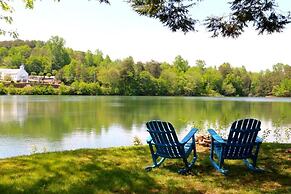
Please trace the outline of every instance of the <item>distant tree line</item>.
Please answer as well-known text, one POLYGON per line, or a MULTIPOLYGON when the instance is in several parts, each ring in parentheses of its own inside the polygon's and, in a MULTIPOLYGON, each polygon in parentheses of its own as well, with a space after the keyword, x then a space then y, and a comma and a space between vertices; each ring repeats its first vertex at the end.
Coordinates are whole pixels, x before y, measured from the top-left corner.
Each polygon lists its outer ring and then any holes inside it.
POLYGON ((54 36, 46 42, 40 41, 24 41, 20 40, 0 42, 0 65, 4 68, 18 68, 23 62, 27 72, 32 75, 53 75, 62 82, 61 86, 57 89, 47 86, 27 87, 22 89, 11 86, 7 87, 0 83, 0 93, 5 94, 66 94, 89 95, 132 95, 187 96, 267 96, 271 95, 278 96, 291 97, 291 66, 286 64, 279 63, 274 65, 272 70, 267 70, 259 72, 249 72, 243 67, 233 67, 228 63, 224 63, 216 67, 206 67, 204 60, 197 60, 195 64, 190 66, 187 60, 183 59, 181 56, 177 56, 172 64, 165 62, 161 63, 153 60, 148 62, 134 62, 133 58, 129 57, 121 60, 112 60, 108 55, 104 56, 100 50, 83 52, 74 50, 66 47, 64 39, 57 36, 54 36))

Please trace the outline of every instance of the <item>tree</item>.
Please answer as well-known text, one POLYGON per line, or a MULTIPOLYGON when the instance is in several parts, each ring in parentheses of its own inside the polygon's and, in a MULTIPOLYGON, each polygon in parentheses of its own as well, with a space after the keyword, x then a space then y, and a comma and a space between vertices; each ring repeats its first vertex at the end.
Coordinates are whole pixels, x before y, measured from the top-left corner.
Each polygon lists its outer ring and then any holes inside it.
POLYGON ((190 67, 186 73, 185 72, 185 77, 186 83, 184 86, 184 90, 186 95, 193 96, 200 96, 204 93, 203 82, 203 78, 199 67, 190 67))
MULTIPOLYGON (((13 19, 11 15, 12 14, 14 10, 10 3, 12 2, 9 0, 0 0, 0 10, 2 10, 0 13, 0 21, 4 21, 4 23, 9 24, 11 24, 13 21, 13 19)), ((0 35, 4 35, 8 34, 14 38, 17 38, 18 36, 17 32, 16 32, 13 30, 8 30, 0 26, 0 35)), ((25 2, 25 7, 31 9, 33 8, 33 1, 35 0, 23 0, 24 4, 25 2)))
POLYGON ((81 51, 74 51, 74 50, 70 48, 66 48, 66 50, 69 55, 72 61, 73 60, 77 61, 82 64, 85 63, 85 53, 81 51))
POLYGON ((169 95, 175 95, 175 94, 177 90, 178 77, 177 73, 172 69, 174 68, 171 68, 163 70, 159 79, 162 86, 166 90, 164 94, 169 95))
POLYGON ((23 56, 19 55, 12 55, 5 57, 3 60, 3 64, 9 68, 18 68, 21 64, 25 62, 25 60, 23 56))
POLYGON ((188 61, 183 59, 179 54, 177 57, 176 55, 174 62, 173 61, 174 66, 178 71, 179 72, 186 72, 189 67, 188 62, 188 61))
POLYGON ((214 37, 219 35, 226 36, 237 37, 243 33, 245 28, 251 23, 260 34, 267 33, 281 32, 285 27, 291 20, 290 12, 286 14, 282 13, 278 8, 278 5, 275 0, 234 0, 230 2, 230 6, 231 12, 229 16, 225 16, 209 17, 206 20, 206 25, 210 32, 213 32, 214 37))
POLYGON ((23 63, 25 63, 26 59, 30 56, 31 52, 31 48, 27 45, 20 45, 22 46, 18 46, 12 47, 9 49, 7 54, 6 57, 3 58, 3 64, 8 67, 13 68, 17 68, 23 63))
POLYGON ((26 59, 30 56, 31 52, 31 48, 27 45, 21 45, 23 46, 18 46, 10 48, 8 55, 12 56, 13 55, 18 55, 24 57, 26 59))
MULTIPOLYGON (((109 56, 107 54, 100 64, 100 66, 106 66, 110 65, 112 61, 111 60, 109 56)), ((99 55, 98 53, 97 57, 99 55)), ((98 63, 97 64, 98 66, 98 63)))
POLYGON ((232 70, 232 69, 229 63, 224 63, 218 67, 219 72, 220 72, 223 77, 224 78, 233 71, 232 70))
POLYGON ((281 85, 274 86, 273 91, 272 93, 276 96, 286 97, 290 97, 291 95, 291 79, 285 79, 279 84, 281 85))
POLYGON ((279 85, 283 79, 288 78, 286 79, 291 79, 291 70, 290 66, 289 66, 281 63, 277 63, 277 64, 273 66, 273 71, 272 71, 270 79, 271 79, 272 83, 272 85, 279 85))
POLYGON ((222 86, 223 94, 227 96, 231 96, 235 95, 236 91, 236 90, 230 80, 232 78, 229 78, 230 75, 227 76, 227 77, 223 82, 222 86))
MULTIPOLYGON (((260 34, 267 33, 281 32, 285 27, 285 26, 291 22, 290 12, 284 13, 279 9, 278 0, 231 0, 229 3, 231 12, 229 14, 220 16, 209 16, 204 19, 203 22, 210 33, 211 32, 213 37, 219 36, 219 35, 231 37, 237 37, 243 33, 245 28, 251 24, 260 34)), ((128 0, 127 3, 131 6, 134 11, 143 16, 154 18, 158 20, 173 31, 181 31, 185 33, 197 30, 196 26, 199 21, 197 18, 193 18, 190 13, 192 7, 197 5, 204 0, 128 0)), ((10 14, 13 12, 13 7, 11 7, 10 0, 0 0, 0 8, 4 12, 0 16, 0 20, 4 20, 6 23, 11 24, 13 20, 10 14)), ((0 27, 0 34, 5 34, 7 33, 14 37, 18 35, 15 31, 8 31, 0 27)), ((35 0, 23 0, 27 8, 32 9, 35 0)), ((109 0, 96 0, 100 3, 104 3, 109 4, 109 0)), ((59 2, 61 0, 55 0, 59 2)))
POLYGON ((98 79, 101 83, 103 85, 101 85, 103 89, 109 91, 104 93, 106 94, 118 94, 119 89, 118 88, 119 83, 120 79, 120 77, 119 70, 115 67, 111 67, 108 69, 104 67, 101 67, 100 71, 98 73, 98 79))
POLYGON ((161 64, 160 63, 153 60, 149 62, 147 62, 144 66, 145 70, 149 72, 149 73, 156 78, 159 78, 160 75, 162 70, 161 68, 161 64))
POLYGON ((91 51, 88 50, 85 55, 85 65, 88 66, 95 66, 94 61, 93 55, 91 51))
POLYGON ((47 43, 49 49, 51 53, 52 60, 51 65, 52 63, 52 70, 56 70, 60 69, 71 62, 71 59, 69 55, 64 46, 65 45, 65 41, 63 38, 56 36, 52 36, 47 43))
POLYGON ((206 68, 205 69, 206 64, 204 60, 196 60, 196 63, 195 63, 198 68, 200 69, 200 73, 203 73, 204 72, 206 68))
POLYGON ((206 85, 206 90, 207 94, 212 94, 216 93, 213 91, 220 91, 221 89, 222 81, 222 77, 218 70, 216 68, 210 67, 206 69, 204 75, 203 74, 204 81, 206 85))
POLYGON ((139 78, 137 82, 137 86, 136 86, 138 90, 137 94, 140 95, 150 95, 152 96, 157 95, 158 89, 158 84, 156 79, 150 74, 151 73, 147 71, 143 71, 139 74, 139 78))
POLYGON ((64 83, 69 84, 73 83, 75 80, 79 80, 81 76, 76 74, 76 69, 77 69, 76 67, 78 64, 76 60, 72 60, 70 64, 69 65, 65 65, 62 69, 60 69, 56 75, 58 79, 59 79, 64 82, 64 83))
POLYGON ((8 49, 4 47, 0 47, 0 64, 2 61, 2 59, 8 55, 8 49))
POLYGON ((271 78, 271 72, 268 70, 264 72, 260 72, 258 76, 253 84, 255 88, 255 95, 258 96, 264 96, 271 95, 272 91, 272 82, 270 78, 271 78))
POLYGON ((4 47, 0 47, 0 60, 4 58, 2 57, 6 57, 8 54, 8 49, 4 47))
MULTIPOLYGON (((86 65, 86 53, 65 48, 72 58, 71 63, 58 70, 51 71, 51 56, 48 45, 43 44, 30 47, 28 42, 17 40, 15 42, 11 41, 0 42, 0 45, 6 45, 0 48, 4 57, 2 65, 7 67, 16 68, 23 62, 26 66, 26 70, 32 75, 55 75, 57 79, 62 81, 67 85, 72 85, 65 87, 61 87, 60 93, 65 94, 95 94, 99 92, 108 95, 166 95, 211 96, 221 95, 230 96, 266 96, 270 95, 290 97, 291 77, 291 66, 286 64, 279 63, 274 65, 272 69, 253 73, 246 71, 245 67, 231 67, 230 64, 225 63, 217 67, 206 67, 205 61, 197 60, 195 66, 188 67, 186 61, 178 56, 175 65, 171 65, 165 62, 161 63, 154 61, 144 63, 140 62, 135 63, 132 57, 121 60, 111 61, 110 57, 106 56, 99 65, 95 66, 86 65), (84 87, 80 91, 80 85, 84 87)), ((93 59, 97 54, 93 53, 92 55, 93 59)), ((6 80, 10 80, 9 76, 6 80)))
MULTIPOLYGON (((203 21, 207 29, 212 32, 214 37, 220 35, 224 36, 237 37, 244 31, 244 28, 251 24, 258 30, 259 34, 268 33, 281 32, 287 24, 291 22, 290 12, 285 14, 280 11, 276 0, 233 0, 229 2, 231 11, 228 15, 222 16, 209 16, 203 21)), ((181 30, 182 32, 196 31, 196 25, 199 20, 191 17, 190 12, 191 7, 196 5, 203 0, 166 0, 162 1, 142 0, 129 0, 129 3, 136 12, 142 15, 158 19, 166 26, 167 26, 173 31, 181 30)))
POLYGON ((128 57, 121 62, 120 67, 120 79, 121 77, 120 84, 120 91, 125 95, 131 95, 135 94, 135 87, 136 75, 134 65, 134 61, 132 57, 128 57))
POLYGON ((38 74, 39 74, 39 73, 44 71, 46 66, 48 66, 49 62, 50 61, 46 58, 44 57, 32 56, 27 60, 26 65, 25 67, 27 72, 29 73, 34 72, 38 74))
MULTIPOLYGON (((104 60, 102 51, 101 51, 97 49, 95 52, 95 55, 93 55, 94 64, 96 64, 96 66, 99 66, 103 61, 104 60)), ((108 60, 107 58, 106 60, 108 60)))
POLYGON ((83 65, 81 68, 82 68, 81 75, 81 80, 87 83, 96 82, 97 78, 97 76, 96 67, 87 67, 83 65))

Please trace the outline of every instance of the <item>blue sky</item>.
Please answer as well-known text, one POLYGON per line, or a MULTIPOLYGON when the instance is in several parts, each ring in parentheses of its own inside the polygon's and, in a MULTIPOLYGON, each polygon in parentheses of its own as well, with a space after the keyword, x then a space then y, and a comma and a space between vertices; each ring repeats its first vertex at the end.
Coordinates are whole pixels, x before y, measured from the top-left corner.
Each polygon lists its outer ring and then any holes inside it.
MULTIPOLYGON (((149 18, 140 16, 131 10, 127 3, 122 0, 111 0, 111 5, 100 4, 95 1, 77 0, 63 0, 59 3, 47 0, 45 1, 36 1, 34 10, 26 10, 21 1, 14 1, 15 14, 13 14, 14 24, 8 28, 16 29, 20 35, 19 38, 26 40, 41 40, 46 41, 52 36, 57 35, 63 37, 66 41, 66 46, 78 50, 86 51, 90 50, 94 52, 97 49, 101 50, 104 54, 108 54, 112 59, 122 59, 131 55, 137 61, 148 61, 152 59, 160 61, 166 61, 171 63, 178 54, 188 60, 190 65, 194 65, 196 60, 200 59, 205 60, 207 66, 218 66, 224 62, 228 62, 233 66, 240 66, 244 65, 248 70, 255 71, 264 70, 279 62, 291 65, 290 42, 291 44, 291 25, 288 26, 283 33, 259 36, 253 29, 248 29, 242 36, 237 39, 225 38, 210 38, 211 34, 205 31, 203 26, 199 27, 199 32, 190 32, 185 35, 180 32, 172 32, 156 20, 149 18)), ((228 9, 227 4, 216 0, 206 0, 198 6, 192 9, 191 13, 194 17, 203 18, 208 15, 214 15, 226 13, 228 9)), ((279 0, 280 8, 284 11, 291 10, 291 1, 279 0)), ((0 37, 0 40, 7 40, 12 38, 6 37, 0 37)))

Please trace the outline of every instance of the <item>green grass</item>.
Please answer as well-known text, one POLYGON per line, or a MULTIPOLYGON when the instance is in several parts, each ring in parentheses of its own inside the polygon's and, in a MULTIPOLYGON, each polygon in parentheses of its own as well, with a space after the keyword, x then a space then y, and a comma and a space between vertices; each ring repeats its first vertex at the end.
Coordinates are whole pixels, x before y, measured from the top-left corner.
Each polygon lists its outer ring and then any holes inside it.
POLYGON ((147 146, 123 147, 119 148, 99 149, 84 149, 71 151, 37 154, 0 160, 0 194, 29 193, 29 194, 38 193, 76 193, 80 194, 101 193, 291 193, 291 155, 284 151, 291 146, 290 144, 263 144, 259 157, 258 166, 267 170, 262 173, 254 173, 248 170, 241 161, 227 161, 226 166, 229 170, 229 174, 224 176, 215 171, 208 159, 209 152, 208 149, 199 147, 197 152, 199 157, 192 171, 187 175, 180 175, 176 173, 178 169, 183 166, 181 160, 167 160, 160 168, 154 169, 150 172, 145 172, 144 167, 151 164, 151 157, 147 146))

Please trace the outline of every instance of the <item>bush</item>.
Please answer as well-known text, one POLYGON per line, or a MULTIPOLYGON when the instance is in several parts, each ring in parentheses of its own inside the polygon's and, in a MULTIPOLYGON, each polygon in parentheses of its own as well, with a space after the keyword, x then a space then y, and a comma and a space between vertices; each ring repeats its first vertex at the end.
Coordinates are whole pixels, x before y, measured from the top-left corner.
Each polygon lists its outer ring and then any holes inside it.
POLYGON ((7 89, 6 88, 3 83, 0 83, 0 95, 4 95, 8 93, 7 89))
POLYGON ((32 94, 37 95, 53 95, 58 94, 57 90, 55 89, 51 86, 36 86, 32 88, 32 94))
POLYGON ((18 91, 19 89, 14 87, 13 85, 9 85, 8 89, 6 90, 9 92, 6 92, 10 95, 16 95, 20 92, 18 91))
POLYGON ((111 95, 112 93, 112 89, 110 88, 105 87, 101 86, 100 90, 103 95, 111 95))
POLYGON ((75 93, 72 91, 70 86, 67 86, 62 83, 59 88, 59 94, 62 95, 71 95, 75 93))
POLYGON ((101 94, 101 89, 99 84, 97 83, 91 83, 79 82, 75 81, 77 82, 73 82, 70 87, 63 85, 61 85, 60 91, 61 89, 61 94, 68 94, 85 95, 96 95, 101 94))
POLYGON ((31 86, 24 86, 26 87, 22 88, 23 94, 26 95, 32 95, 33 93, 33 87, 31 86))
POLYGON ((71 94, 78 94, 79 88, 79 83, 80 82, 76 81, 72 83, 70 87, 71 94))
POLYGON ((280 85, 274 87, 272 92, 275 96, 282 97, 291 97, 291 79, 285 79, 281 81, 280 85))

